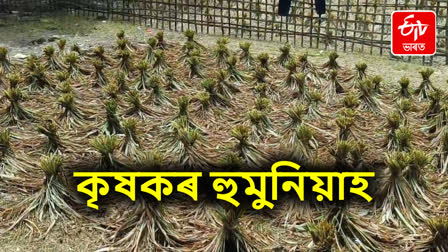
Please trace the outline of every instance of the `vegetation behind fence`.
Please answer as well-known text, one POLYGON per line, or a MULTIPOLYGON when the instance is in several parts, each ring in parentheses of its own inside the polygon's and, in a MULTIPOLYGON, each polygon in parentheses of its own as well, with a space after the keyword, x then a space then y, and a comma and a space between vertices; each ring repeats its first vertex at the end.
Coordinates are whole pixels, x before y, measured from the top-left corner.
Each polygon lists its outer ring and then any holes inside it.
MULTIPOLYGON (((279 0, 138 0, 54 0, 66 10, 77 15, 98 16, 110 19, 128 21, 148 25, 155 28, 181 31, 192 29, 200 33, 229 36, 252 39, 286 42, 303 47, 328 49, 349 52, 358 52, 384 55, 390 53, 391 26, 390 15, 395 10, 434 10, 437 14, 438 36, 436 56, 426 57, 414 57, 414 60, 421 60, 423 64, 433 64, 433 62, 448 64, 448 21, 447 16, 448 0, 327 0, 327 13, 320 18, 315 12, 313 0, 294 0, 290 17, 282 17, 277 14, 279 0)), ((404 60, 411 61, 413 57, 400 57, 404 60)))
POLYGON ((16 14, 20 16, 34 15, 39 15, 44 12, 53 11, 58 7, 58 0, 0 0, 0 15, 12 14, 16 14))

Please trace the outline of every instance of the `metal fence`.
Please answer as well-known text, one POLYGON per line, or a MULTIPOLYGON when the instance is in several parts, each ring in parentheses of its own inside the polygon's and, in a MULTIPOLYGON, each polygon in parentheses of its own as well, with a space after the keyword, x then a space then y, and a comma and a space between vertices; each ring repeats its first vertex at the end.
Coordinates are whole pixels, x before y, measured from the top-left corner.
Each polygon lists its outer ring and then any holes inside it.
POLYGON ((301 47, 318 48, 348 52, 359 52, 372 54, 389 55, 390 51, 391 28, 390 15, 395 10, 434 10, 437 14, 437 25, 438 31, 437 52, 434 56, 424 57, 400 57, 405 61, 418 60, 425 64, 441 63, 448 64, 448 0, 327 0, 327 13, 320 18, 315 12, 313 0, 294 0, 290 17, 281 17, 277 15, 279 0, 95 0, 53 0, 69 12, 77 15, 94 16, 101 16, 108 19, 128 21, 147 25, 156 28, 177 31, 192 29, 200 33, 211 34, 261 40, 270 40, 290 43, 301 47))

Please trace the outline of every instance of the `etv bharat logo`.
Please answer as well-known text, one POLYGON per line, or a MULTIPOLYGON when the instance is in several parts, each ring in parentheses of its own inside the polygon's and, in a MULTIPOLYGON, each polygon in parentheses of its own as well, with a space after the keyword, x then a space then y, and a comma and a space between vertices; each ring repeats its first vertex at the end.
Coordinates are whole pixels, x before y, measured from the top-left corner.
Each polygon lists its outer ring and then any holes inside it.
POLYGON ((394 11, 392 14, 392 33, 391 46, 392 54, 400 56, 403 55, 434 55, 436 51, 436 14, 432 11, 394 11))

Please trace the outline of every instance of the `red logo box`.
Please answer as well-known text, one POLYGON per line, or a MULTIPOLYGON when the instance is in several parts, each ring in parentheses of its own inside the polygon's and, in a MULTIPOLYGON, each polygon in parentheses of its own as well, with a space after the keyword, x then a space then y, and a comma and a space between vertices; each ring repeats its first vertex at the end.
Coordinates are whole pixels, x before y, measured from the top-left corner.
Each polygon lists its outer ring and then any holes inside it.
POLYGON ((393 11, 391 18, 391 25, 392 29, 391 46, 392 54, 399 56, 406 55, 434 55, 436 51, 436 14, 432 11, 393 11))

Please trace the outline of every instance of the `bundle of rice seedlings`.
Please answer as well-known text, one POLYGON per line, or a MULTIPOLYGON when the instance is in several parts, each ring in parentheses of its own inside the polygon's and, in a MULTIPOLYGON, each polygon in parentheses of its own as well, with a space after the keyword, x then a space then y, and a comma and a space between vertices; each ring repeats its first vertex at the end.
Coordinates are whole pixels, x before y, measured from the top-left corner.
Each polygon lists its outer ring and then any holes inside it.
POLYGON ((442 174, 446 173, 448 169, 448 131, 443 131, 440 135, 439 141, 436 152, 434 156, 434 160, 435 166, 439 169, 442 174))
POLYGON ((294 59, 290 59, 285 65, 285 66, 288 71, 286 78, 282 81, 282 85, 286 87, 290 88, 294 91, 300 91, 300 87, 301 75, 297 73, 298 64, 294 59))
POLYGON ((120 100, 119 95, 121 94, 120 89, 118 85, 117 81, 111 81, 106 85, 101 88, 102 94, 105 98, 110 99, 112 99, 118 101, 120 100))
POLYGON ((207 79, 201 82, 201 86, 204 88, 207 93, 209 93, 211 102, 216 106, 227 106, 231 105, 229 100, 225 97, 218 93, 216 89, 216 82, 212 79, 207 79))
POLYGON ((164 32, 162 31, 158 31, 155 36, 155 37, 157 40, 157 48, 163 50, 167 50, 169 46, 168 42, 164 39, 164 32))
POLYGON ((80 108, 78 103, 75 100, 74 96, 72 92, 68 92, 61 95, 61 96, 58 100, 58 104, 59 108, 63 111, 59 114, 58 119, 63 122, 67 124, 69 128, 73 127, 78 127, 82 125, 84 120, 86 119, 86 113, 80 108))
POLYGON ((424 170, 429 166, 430 162, 430 158, 428 154, 421 150, 414 149, 409 152, 408 157, 409 155, 409 161, 407 169, 402 172, 408 182, 416 197, 425 201, 430 205, 434 204, 432 197, 434 194, 430 189, 424 177, 424 170))
POLYGON ((234 93, 241 92, 241 90, 234 84, 229 81, 229 76, 227 72, 222 69, 217 71, 215 75, 216 83, 215 89, 218 94, 224 97, 229 100, 231 100, 233 96, 234 93))
POLYGON ((426 221, 426 225, 427 229, 431 232, 429 237, 423 240, 419 241, 417 246, 416 251, 424 251, 439 252, 448 251, 448 219, 445 217, 436 217, 430 219, 426 221))
POLYGON ((231 56, 231 53, 227 46, 229 43, 230 42, 228 38, 224 37, 222 37, 216 41, 216 45, 213 51, 213 55, 215 58, 218 66, 223 67, 227 66, 226 65, 226 62, 228 57, 231 56))
POLYGON ((121 93, 126 91, 130 89, 129 88, 127 84, 127 77, 126 73, 125 73, 121 71, 117 71, 115 75, 114 76, 113 81, 117 84, 119 92, 121 93))
POLYGON ((121 143, 121 151, 127 156, 134 156, 137 154, 140 147, 140 143, 139 139, 137 135, 137 122, 135 119, 131 118, 130 119, 124 120, 122 124, 122 126, 124 133, 124 137, 121 143))
POLYGON ((149 86, 151 89, 151 98, 155 105, 170 105, 171 101, 168 97, 163 87, 161 78, 157 75, 154 75, 150 77, 149 82, 149 86))
POLYGON ((9 125, 14 125, 23 120, 33 120, 34 118, 33 113, 29 110, 23 107, 21 103, 24 99, 24 95, 18 87, 9 88, 3 92, 3 96, 9 101, 9 105, 1 111, 0 116, 0 124, 9 125))
POLYGON ((164 163, 165 158, 163 154, 157 149, 153 149, 149 151, 142 151, 138 152, 135 158, 136 158, 136 168, 140 171, 156 172, 161 171, 162 168, 164 163))
POLYGON ((359 115, 359 114, 355 109, 351 108, 344 107, 339 111, 339 115, 344 116, 350 118, 356 119, 359 115))
POLYGON ((330 72, 332 72, 341 68, 337 61, 336 61, 339 56, 338 53, 333 51, 333 52, 330 53, 328 57, 329 57, 329 59, 322 67, 327 69, 330 72))
POLYGON ((320 79, 321 74, 316 66, 309 61, 308 56, 308 52, 304 54, 299 56, 298 60, 299 68, 299 72, 304 73, 307 78, 308 79, 312 81, 314 85, 320 86, 321 82, 321 77, 320 79))
POLYGON ((308 84, 309 84, 306 80, 306 74, 300 72, 295 74, 294 74, 292 78, 294 79, 295 87, 295 91, 293 95, 296 99, 303 102, 305 101, 309 101, 310 99, 310 94, 308 84))
POLYGON ((341 172, 354 171, 353 167, 351 163, 351 156, 350 156, 355 147, 355 145, 353 141, 349 140, 337 140, 336 145, 336 146, 331 149, 330 150, 330 154, 335 158, 335 162, 334 166, 336 170, 336 171, 341 172))
POLYGON ((332 231, 331 233, 327 233, 328 236, 333 237, 335 249, 342 251, 346 250, 349 251, 355 251, 359 252, 364 251, 386 251, 388 247, 387 246, 388 241, 382 238, 385 234, 381 231, 387 228, 381 227, 372 223, 364 217, 360 217, 358 213, 354 213, 346 206, 337 206, 332 207, 325 218, 327 222, 331 224, 334 228, 327 231, 332 231))
POLYGON ((131 51, 132 50, 132 46, 129 41, 126 37, 125 35, 125 31, 123 30, 121 30, 116 34, 117 38, 117 49, 122 50, 127 50, 131 51))
POLYGON ((44 48, 44 64, 47 70, 54 71, 65 69, 65 67, 56 55, 55 52, 55 48, 51 46, 48 46, 44 48))
POLYGON ((62 142, 59 136, 56 122, 53 120, 46 120, 41 123, 41 124, 37 125, 37 132, 44 135, 47 139, 46 143, 44 148, 46 153, 61 153, 63 148, 62 142))
POLYGON ((253 84, 266 83, 268 82, 266 78, 267 78, 268 74, 268 70, 265 69, 265 68, 258 66, 254 69, 253 82, 255 83, 253 84))
POLYGON ((199 124, 194 121, 191 117, 189 113, 190 98, 187 96, 182 96, 178 98, 177 102, 178 112, 175 116, 170 118, 163 123, 162 127, 166 132, 170 132, 174 131, 173 126, 173 121, 174 121, 180 118, 184 118, 187 122, 189 128, 193 129, 197 129, 200 133, 205 135, 207 134, 205 130, 200 127, 199 124))
POLYGON ((387 128, 386 139, 386 145, 388 150, 392 150, 394 149, 396 145, 395 140, 396 142, 396 131, 400 128, 401 124, 401 118, 402 120, 400 113, 396 111, 392 111, 394 112, 391 112, 386 115, 387 123, 385 126, 387 128))
POLYGON ((239 156, 248 166, 250 168, 259 169, 264 164, 266 164, 267 160, 264 156, 264 154, 259 150, 257 148, 250 140, 250 132, 251 132, 249 127, 244 125, 240 124, 233 126, 231 132, 231 136, 239 142, 234 146, 234 150, 239 156))
POLYGON ((89 72, 81 67, 80 68, 79 61, 80 61, 79 57, 76 53, 72 52, 65 56, 65 62, 67 65, 68 66, 67 71, 69 72, 70 76, 70 78, 76 78, 80 76, 80 74, 88 75, 90 73, 89 72))
POLYGON ((118 67, 120 71, 122 71, 127 74, 133 69, 133 65, 131 59, 131 54, 129 51, 125 50, 121 50, 117 53, 118 59, 119 57, 118 67))
POLYGON ((8 49, 5 47, 0 47, 0 68, 1 72, 6 73, 6 74, 12 71, 13 66, 8 56, 8 49))
POLYGON ((315 224, 313 223, 307 224, 307 230, 310 234, 312 238, 312 243, 310 251, 315 252, 331 252, 333 247, 335 246, 335 239, 333 235, 329 235, 335 233, 335 228, 333 224, 325 220, 323 220, 315 224))
POLYGON ((355 118, 342 115, 339 115, 336 120, 336 124, 337 124, 339 129, 338 136, 338 140, 341 140, 346 141, 353 137, 354 137, 354 135, 352 129, 351 129, 354 124, 354 119, 355 118))
POLYGON ((134 84, 135 88, 135 89, 140 90, 145 89, 149 89, 149 82, 150 76, 148 71, 149 67, 149 63, 145 60, 141 60, 136 66, 136 67, 138 71, 138 76, 134 84))
POLYGON ((305 124, 300 124, 295 130, 293 143, 290 148, 291 148, 289 157, 296 161, 300 162, 302 164, 307 164, 311 163, 315 156, 316 150, 318 149, 319 145, 315 137, 315 133, 313 129, 309 126, 305 124))
POLYGON ((243 161, 236 152, 232 151, 226 151, 226 153, 220 158, 218 166, 221 168, 225 171, 239 171, 244 167, 244 163, 243 161))
POLYGON ((448 125, 447 127, 448 117, 448 103, 444 102, 440 105, 440 109, 439 113, 434 116, 429 120, 428 124, 423 127, 423 129, 427 132, 432 133, 436 133, 436 137, 432 140, 431 144, 436 147, 440 141, 439 140, 441 135, 446 131, 448 131, 448 125))
POLYGON ((284 44, 285 45, 279 48, 279 49, 281 53, 278 57, 277 59, 277 63, 282 66, 284 67, 292 58, 291 53, 291 46, 288 42, 284 44))
POLYGON ((32 55, 27 56, 24 63, 25 73, 28 73, 33 71, 36 65, 42 64, 41 63, 38 57, 34 54, 30 54, 32 55))
POLYGON ((269 70, 269 61, 270 57, 268 53, 262 53, 257 56, 257 60, 259 64, 259 66, 267 70, 269 70))
POLYGON ((158 117, 162 114, 147 107, 142 103, 140 93, 135 90, 131 90, 126 93, 125 100, 127 103, 129 107, 126 111, 125 114, 129 116, 134 115, 142 119, 147 119, 151 117, 158 117))
POLYGON ((116 49, 119 51, 125 51, 130 52, 134 49, 131 48, 129 40, 127 38, 123 38, 121 39, 117 39, 116 43, 117 43, 116 49))
POLYGON ((364 159, 366 151, 367 153, 367 147, 364 143, 360 141, 357 141, 353 143, 353 147, 351 152, 352 166, 354 170, 354 171, 358 171, 362 172, 365 171, 369 171, 370 169, 371 168, 366 165, 365 157, 364 159))
POLYGON ((378 98, 374 88, 376 87, 374 85, 371 79, 366 79, 361 81, 358 84, 358 89, 360 94, 359 98, 362 103, 361 105, 361 109, 363 109, 371 111, 376 113, 380 113, 383 111, 381 102, 378 98))
POLYGON ((381 83, 383 80, 382 76, 378 75, 375 75, 375 76, 371 78, 374 88, 374 91, 378 94, 382 94, 381 85, 381 83))
POLYGON ((189 68, 189 77, 191 78, 195 77, 202 78, 204 77, 202 73, 203 65, 201 61, 199 56, 192 56, 187 59, 187 64, 189 68))
POLYGON ((279 92, 277 92, 276 87, 273 83, 269 83, 267 79, 266 78, 268 74, 266 69, 262 67, 258 66, 255 68, 254 79, 254 87, 252 87, 255 93, 258 97, 268 97, 268 96, 272 99, 277 102, 280 102, 281 97, 279 92))
POLYGON ((271 111, 271 102, 268 98, 260 97, 258 99, 257 97, 254 103, 256 109, 260 111, 264 111, 269 112, 271 111))
POLYGON ((174 228, 174 224, 167 218, 162 204, 158 202, 147 199, 142 196, 138 196, 134 205, 127 210, 124 214, 111 225, 106 242, 108 246, 100 250, 105 251, 113 250, 124 251, 138 251, 142 250, 153 251, 173 251, 183 243, 183 239, 179 236, 174 228))
POLYGON ((108 100, 104 103, 106 111, 106 122, 104 123, 102 131, 106 134, 109 135, 119 134, 123 133, 122 124, 121 126, 120 120, 118 116, 117 109, 118 107, 116 101, 112 99, 111 99, 109 100, 108 100))
POLYGON ((93 87, 97 87, 102 86, 100 87, 106 86, 108 82, 107 78, 104 73, 104 71, 103 71, 105 66, 103 61, 99 60, 94 60, 93 63, 95 70, 92 75, 92 85, 93 87))
POLYGON ((125 38, 125 31, 122 29, 116 33, 116 35, 117 39, 121 39, 125 38))
POLYGON ((150 64, 152 64, 154 61, 154 53, 157 49, 157 39, 153 38, 149 38, 147 41, 147 45, 148 45, 146 49, 144 60, 150 64))
POLYGON ((210 94, 207 92, 199 92, 195 97, 199 102, 199 106, 198 110, 199 114, 199 117, 203 119, 209 118, 212 104, 210 94))
POLYGON ((415 94, 419 97, 419 100, 427 99, 428 96, 430 92, 431 91, 435 88, 432 83, 430 79, 431 75, 434 73, 434 69, 430 68, 426 68, 419 71, 419 72, 421 75, 423 80, 422 81, 418 88, 415 90, 415 94))
POLYGON ((44 88, 52 88, 53 84, 52 86, 50 79, 48 75, 45 71, 45 66, 39 63, 40 64, 36 64, 32 71, 28 74, 26 76, 24 81, 30 90, 40 90, 44 88))
POLYGON ((385 163, 387 168, 379 178, 382 186, 377 192, 375 204, 379 206, 382 213, 381 222, 391 223, 398 227, 400 222, 405 225, 410 231, 415 232, 415 227, 419 225, 419 221, 425 220, 426 216, 421 205, 415 197, 413 192, 411 186, 404 176, 404 172, 409 163, 409 157, 407 153, 401 152, 394 152, 390 153, 387 153, 385 163))
POLYGON ((183 82, 177 79, 172 68, 167 68, 164 72, 164 79, 166 83, 166 88, 170 90, 181 90, 185 88, 186 86, 183 82))
POLYGON ((286 125, 281 132, 287 147, 294 146, 298 145, 297 144, 296 139, 297 141, 296 133, 297 133, 296 129, 304 123, 304 118, 307 113, 308 109, 308 105, 301 103, 297 103, 299 104, 292 104, 286 111, 286 115, 287 113, 289 121, 286 125))
POLYGON ((416 108, 413 103, 410 99, 402 98, 400 98, 396 103, 397 108, 401 116, 403 123, 404 126, 408 125, 408 118, 407 113, 410 112, 415 112, 416 110, 416 108))
POLYGON ((195 44, 191 42, 186 42, 182 48, 183 50, 183 54, 180 58, 184 64, 187 60, 187 59, 193 55, 198 54, 200 55, 200 50, 196 48, 195 44))
POLYGON ((344 107, 350 109, 356 109, 359 105, 360 103, 358 95, 357 95, 353 92, 349 91, 345 97, 344 96, 343 103, 344 107))
POLYGON ((413 134, 409 127, 402 127, 396 130, 395 129, 395 133, 392 137, 390 145, 390 150, 403 151, 409 151, 413 148, 412 147, 413 134))
POLYGON ((239 208, 232 208, 228 210, 224 213, 220 212, 217 212, 221 223, 220 229, 213 239, 204 249, 204 251, 211 252, 240 251, 247 252, 257 251, 256 247, 253 246, 246 237, 241 228, 239 219, 242 217, 244 212, 241 207, 239 208))
POLYGON ((168 68, 169 68, 169 66, 166 60, 165 52, 162 50, 156 50, 154 53, 154 60, 153 67, 152 71, 157 74, 160 74, 168 68))
POLYGON ((66 71, 58 71, 57 73, 56 71, 55 77, 58 82, 61 83, 69 80, 70 76, 70 74, 66 71))
POLYGON ((403 76, 398 82, 400 85, 400 89, 398 93, 397 98, 411 98, 411 92, 409 88, 410 82, 409 78, 408 78, 405 76, 403 76))
POLYGON ((323 98, 321 93, 318 91, 314 91, 310 92, 310 103, 307 116, 311 119, 321 118, 323 115, 321 111, 320 112, 319 104, 323 102, 323 98))
POLYGON ((106 56, 105 53, 105 49, 104 47, 100 45, 100 46, 94 48, 93 52, 93 56, 98 60, 106 64, 111 65, 111 59, 106 56))
POLYGON ((205 46, 204 46, 195 39, 195 37, 196 33, 192 30, 191 29, 187 29, 183 34, 187 39, 187 43, 191 43, 197 48, 202 49, 206 49, 205 46))
POLYGON ((17 72, 10 72, 6 77, 7 82, 9 83, 9 88, 18 88, 19 84, 22 80, 21 75, 17 72))
POLYGON ((241 52, 239 56, 240 60, 240 62, 249 68, 253 66, 254 62, 254 59, 250 51, 250 48, 252 44, 249 42, 242 42, 239 44, 241 51, 241 52))
POLYGON ((238 60, 236 56, 231 56, 229 57, 228 57, 226 62, 227 66, 227 72, 230 78, 231 79, 235 81, 242 82, 244 82, 246 78, 246 75, 238 70, 237 68, 237 64, 238 60))
POLYGON ((59 85, 57 87, 59 91, 63 94, 69 93, 73 93, 75 91, 73 87, 73 84, 71 80, 63 80, 65 81, 61 81, 59 85))
POLYGON ((89 145, 94 149, 100 153, 100 158, 97 164, 97 168, 101 171, 114 171, 122 169, 122 163, 114 156, 114 152, 120 147, 120 141, 118 137, 109 135, 99 135, 93 139, 89 141, 89 145))
POLYGON ((64 56, 65 54, 65 49, 67 41, 64 39, 60 39, 60 41, 59 39, 57 43, 58 49, 58 56, 64 56))
POLYGON ((190 127, 188 119, 184 116, 183 116, 176 119, 171 122, 171 129, 166 140, 162 144, 162 148, 166 149, 168 153, 172 153, 173 157, 177 157, 178 164, 186 169, 190 169, 197 168, 202 169, 208 167, 208 162, 205 156, 199 148, 203 143, 203 138, 199 130, 195 128, 190 127))
POLYGON ((118 100, 119 94, 120 94, 119 89, 116 82, 112 82, 102 88, 102 92, 107 96, 107 98, 111 99, 118 100))
POLYGON ((357 81, 361 81, 365 79, 367 76, 366 72, 367 66, 368 65, 364 62, 360 62, 355 65, 356 71, 356 79, 357 81))
POLYGON ((73 203, 80 202, 72 195, 76 195, 69 190, 65 183, 61 173, 64 160, 62 156, 55 154, 50 154, 47 156, 43 156, 40 161, 40 167, 45 175, 39 190, 19 202, 7 207, 4 211, 0 213, 4 220, 11 220, 7 231, 9 231, 21 224, 25 224, 31 229, 38 228, 32 221, 36 219, 42 222, 49 223, 49 226, 44 236, 53 228, 57 221, 66 221, 74 218, 82 218, 72 206, 73 203))
POLYGON ((444 97, 444 94, 442 90, 438 89, 434 89, 428 93, 428 98, 430 99, 430 103, 423 115, 425 117, 423 118, 429 119, 440 113, 441 106, 440 104, 444 97))
POLYGON ((180 96, 177 101, 178 111, 177 115, 173 118, 173 120, 183 116, 189 119, 189 110, 190 98, 187 96, 180 96))
POLYGON ((256 96, 259 97, 268 97, 268 86, 270 86, 266 83, 257 83, 257 85, 253 88, 256 96))
POLYGON ((340 82, 338 78, 338 71, 336 70, 331 70, 329 76, 329 81, 328 85, 324 86, 323 95, 325 98, 325 102, 328 103, 334 101, 337 97, 338 94, 344 93, 344 89, 340 82))
POLYGON ((264 139, 267 133, 271 134, 276 135, 273 128, 272 123, 268 115, 267 111, 262 111, 255 109, 253 109, 247 113, 249 123, 252 129, 252 138, 251 140, 256 142, 257 141, 264 139))

